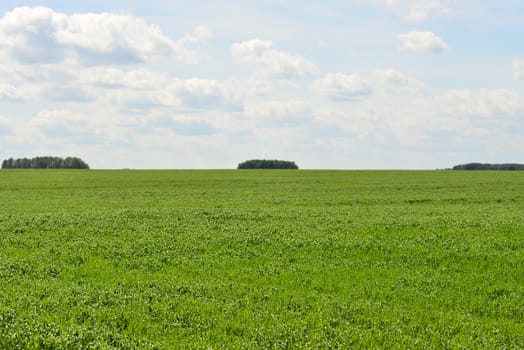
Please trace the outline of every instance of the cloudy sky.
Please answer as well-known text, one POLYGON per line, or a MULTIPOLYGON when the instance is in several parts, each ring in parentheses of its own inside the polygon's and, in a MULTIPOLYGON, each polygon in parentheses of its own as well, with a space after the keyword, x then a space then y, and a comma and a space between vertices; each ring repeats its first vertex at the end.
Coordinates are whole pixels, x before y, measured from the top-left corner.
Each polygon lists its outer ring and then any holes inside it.
POLYGON ((524 0, 352 0, 338 1, 282 0, 120 1, 95 0, 15 1, 0 1, 0 158, 49 155, 81 157, 94 168, 234 168, 241 160, 263 158, 294 160, 301 168, 376 169, 435 169, 467 162, 524 162, 524 40, 524 0))

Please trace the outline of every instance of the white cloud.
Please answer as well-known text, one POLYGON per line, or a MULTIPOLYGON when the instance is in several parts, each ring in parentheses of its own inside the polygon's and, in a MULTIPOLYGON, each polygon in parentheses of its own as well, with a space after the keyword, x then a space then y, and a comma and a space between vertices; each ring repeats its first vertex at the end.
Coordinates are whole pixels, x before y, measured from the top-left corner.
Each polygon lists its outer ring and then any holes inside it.
POLYGON ((467 153, 474 149, 481 155, 484 148, 489 149, 505 143, 512 138, 511 134, 512 130, 522 130, 523 125, 519 118, 524 111, 524 98, 517 92, 504 89, 462 89, 460 90, 450 90, 442 95, 417 100, 410 104, 404 103, 395 113, 393 117, 397 122, 391 125, 389 133, 398 135, 399 139, 414 141, 413 145, 420 149, 426 148, 433 152, 437 151, 442 152, 448 150, 452 152, 460 151, 467 153))
POLYGON ((239 109, 241 104, 238 98, 235 97, 232 92, 227 89, 222 83, 215 80, 192 78, 194 79, 180 80, 175 81, 167 88, 177 101, 179 105, 196 109, 213 108, 239 109))
POLYGON ((20 65, 12 68, 19 73, 17 77, 7 80, 16 81, 21 87, 15 87, 11 84, 0 84, 0 99, 8 100, 20 99, 36 101, 71 103, 82 103, 95 102, 100 105, 117 107, 126 110, 141 110, 153 108, 168 107, 197 110, 208 109, 231 110, 240 110, 242 106, 241 91, 237 93, 234 85, 230 86, 220 81, 200 78, 180 79, 173 78, 165 73, 143 68, 128 70, 105 66, 91 66, 87 67, 70 64, 58 65, 20 65))
POLYGON ((158 26, 146 23, 143 19, 130 14, 95 13, 77 14, 64 14, 45 7, 18 7, 0 17, 0 48, 10 59, 25 63, 57 63, 69 60, 78 61, 89 64, 112 63, 129 63, 175 59, 196 63, 202 55, 190 47, 204 42, 210 38, 209 30, 198 27, 194 34, 184 37, 178 41, 174 41, 163 33, 158 26))
POLYGON ((481 118, 490 118, 502 122, 499 118, 501 116, 512 117, 520 112, 524 111, 524 100, 522 96, 514 91, 503 89, 482 89, 477 92, 467 89, 462 90, 451 90, 445 95, 436 98, 434 108, 442 111, 446 114, 452 117, 467 117, 476 119, 481 118))
POLYGON ((520 80, 524 80, 524 60, 518 59, 514 59, 513 62, 513 70, 515 79, 520 80))
POLYGON ((89 68, 77 70, 76 76, 71 76, 71 79, 79 79, 82 85, 87 85, 101 88, 112 89, 126 88, 136 90, 148 90, 163 89, 171 83, 172 79, 167 74, 149 69, 142 68, 125 71, 117 68, 109 67, 89 67, 89 68))
POLYGON ((317 80, 313 85, 314 89, 326 95, 336 101, 355 100, 363 96, 375 94, 387 95, 410 94, 419 94, 425 91, 424 85, 419 81, 397 70, 389 68, 373 70, 368 77, 364 77, 358 74, 352 74, 336 73, 328 74, 322 79, 317 80))
POLYGON ((424 91, 424 85, 419 81, 395 69, 388 68, 386 69, 378 69, 372 72, 372 78, 371 78, 376 89, 388 93, 396 94, 401 93, 417 94, 424 91))
POLYGON ((447 4, 451 2, 450 0, 385 0, 387 5, 390 7, 399 8, 408 13, 407 16, 409 20, 418 21, 427 20, 431 15, 436 14, 443 15, 448 13, 449 11, 447 4))
POLYGON ((231 48, 231 52, 235 60, 252 67, 261 74, 280 79, 291 79, 304 78, 318 74, 318 68, 311 62, 297 55, 293 55, 274 48, 272 42, 258 39, 254 39, 233 44, 231 48))
POLYGON ((482 136, 502 140, 510 130, 524 127, 520 117, 524 111, 524 97, 517 92, 503 89, 483 89, 477 90, 465 89, 463 90, 451 90, 440 96, 428 96, 424 95, 400 97, 375 94, 363 103, 357 100, 355 104, 315 109, 314 113, 319 122, 332 128, 327 135, 321 138, 329 142, 336 134, 335 130, 346 131, 362 144, 371 144, 398 150, 398 146, 422 149, 432 146, 433 150, 458 149, 477 146, 483 143, 482 136))
POLYGON ((123 75, 121 80, 115 80, 121 84, 119 89, 99 90, 100 98, 106 98, 110 104, 115 104, 136 109, 148 109, 158 107, 174 107, 186 110, 202 110, 207 109, 230 110, 237 110, 241 109, 242 103, 241 99, 234 94, 231 90, 222 83, 218 81, 210 79, 200 79, 196 78, 188 79, 170 79, 154 72, 142 71, 139 73, 133 71, 123 75), (148 73, 150 74, 150 79, 147 79, 148 73))
POLYGON ((367 106, 366 107, 356 104, 351 106, 350 113, 346 107, 338 109, 329 108, 315 111, 315 126, 318 131, 312 130, 315 134, 323 133, 322 138, 329 139, 334 137, 351 135, 355 138, 363 139, 369 137, 370 133, 375 133, 384 127, 385 122, 378 120, 371 115, 367 106))
POLYGON ((155 128, 166 129, 179 136, 207 136, 216 134, 218 130, 216 126, 209 122, 193 116, 183 115, 176 115, 174 116, 155 116, 145 121, 147 126, 151 126, 155 128))
POLYGON ((310 105, 302 101, 293 99, 286 101, 275 101, 260 103, 256 103, 246 106, 245 114, 254 120, 256 124, 266 128, 277 127, 294 127, 308 122, 312 120, 312 110, 310 105))
POLYGON ((448 45, 438 36, 431 32, 412 31, 405 34, 400 34, 396 37, 402 42, 402 46, 401 50, 405 52, 412 53, 418 53, 416 54, 425 53, 438 54, 448 50, 448 45))
POLYGON ((33 133, 32 139, 36 140, 40 139, 45 140, 68 139, 68 142, 76 144, 90 144, 99 143, 103 141, 108 133, 107 131, 113 127, 107 119, 101 121, 102 116, 88 116, 78 113, 65 110, 43 110, 36 115, 29 123, 29 131, 33 133))
POLYGON ((77 77, 80 85, 88 87, 91 94, 95 94, 99 100, 107 103, 136 108, 167 107, 174 107, 199 110, 211 108, 216 109, 240 109, 242 104, 241 98, 227 85, 217 80, 196 78, 184 79, 175 79, 164 73, 142 68, 134 70, 126 71, 110 67, 96 67, 81 70, 77 77))
POLYGON ((13 85, 0 83, 0 101, 3 100, 17 100, 21 98, 21 97, 17 90, 13 85))
POLYGON ((214 37, 212 33, 207 27, 201 26, 195 27, 194 34, 189 34, 185 36, 177 41, 178 44, 184 47, 194 45, 201 45, 206 43, 214 37))
POLYGON ((351 74, 335 73, 326 75, 323 79, 318 80, 314 83, 314 87, 318 90, 326 94, 331 98, 335 100, 351 100, 359 96, 372 94, 372 89, 369 81, 356 74, 351 74))

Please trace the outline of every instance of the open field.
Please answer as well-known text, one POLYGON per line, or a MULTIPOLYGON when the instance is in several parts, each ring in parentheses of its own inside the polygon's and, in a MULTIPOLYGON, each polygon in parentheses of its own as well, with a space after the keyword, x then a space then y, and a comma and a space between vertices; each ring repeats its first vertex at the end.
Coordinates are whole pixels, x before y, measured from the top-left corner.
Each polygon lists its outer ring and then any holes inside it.
POLYGON ((391 171, 74 171, 2 170, 0 174, 0 348, 118 348, 401 348, 476 348, 497 349, 524 348, 524 172, 391 171))

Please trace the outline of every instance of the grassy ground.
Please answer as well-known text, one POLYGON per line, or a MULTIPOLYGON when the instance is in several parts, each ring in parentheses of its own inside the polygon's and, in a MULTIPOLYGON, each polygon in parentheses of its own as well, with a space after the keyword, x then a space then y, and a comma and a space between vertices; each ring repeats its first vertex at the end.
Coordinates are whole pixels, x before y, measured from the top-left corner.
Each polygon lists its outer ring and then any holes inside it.
POLYGON ((385 171, 74 171, 2 170, 0 174, 0 348, 118 348, 314 348, 476 348, 495 349, 524 348, 524 172, 385 171))

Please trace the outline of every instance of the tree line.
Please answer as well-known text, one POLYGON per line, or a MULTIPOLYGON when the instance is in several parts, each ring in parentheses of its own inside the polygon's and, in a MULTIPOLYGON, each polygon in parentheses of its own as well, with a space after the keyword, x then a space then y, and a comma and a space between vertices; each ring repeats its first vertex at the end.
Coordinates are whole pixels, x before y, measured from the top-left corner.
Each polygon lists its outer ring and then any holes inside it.
POLYGON ((515 171, 520 170, 520 171, 524 170, 524 164, 510 163, 499 164, 481 163, 468 163, 454 166, 451 170, 504 170, 515 171))
POLYGON ((239 164, 237 169, 300 169, 294 162, 290 161, 276 160, 255 159, 251 160, 245 161, 239 164))
POLYGON ((63 158, 59 157, 43 156, 44 157, 24 158, 11 158, 7 159, 2 162, 2 169, 89 169, 88 164, 81 159, 76 157, 69 157, 63 158))

